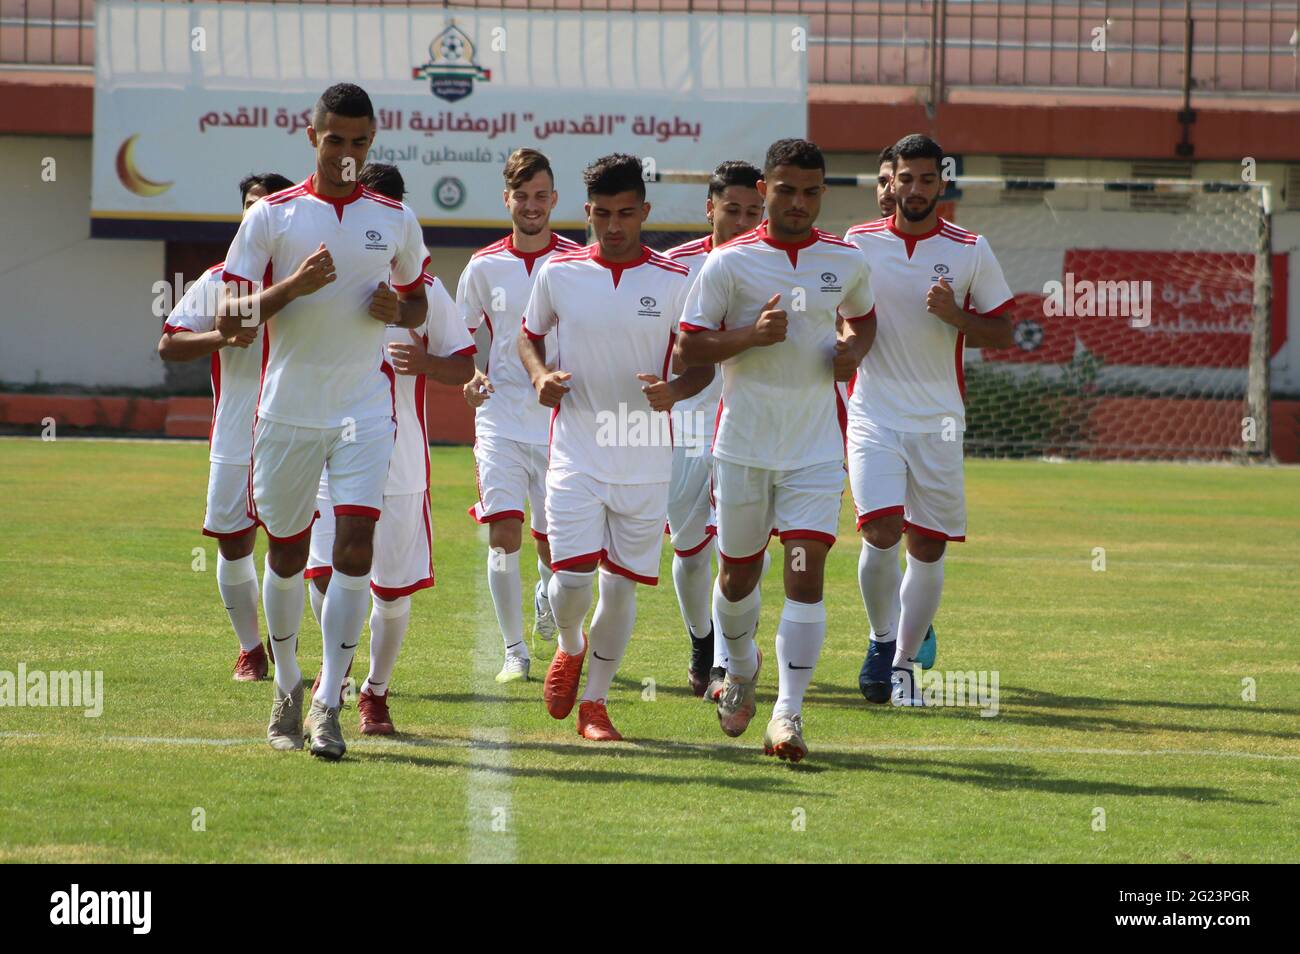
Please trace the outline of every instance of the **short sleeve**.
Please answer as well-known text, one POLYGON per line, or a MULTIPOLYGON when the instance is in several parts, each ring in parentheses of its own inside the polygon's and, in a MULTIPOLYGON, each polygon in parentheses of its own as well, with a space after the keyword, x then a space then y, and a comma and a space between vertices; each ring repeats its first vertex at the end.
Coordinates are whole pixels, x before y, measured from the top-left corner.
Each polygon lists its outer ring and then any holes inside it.
POLYGON ((866 319, 873 316, 875 304, 870 277, 870 268, 865 255, 860 255, 860 263, 854 277, 854 283, 848 290, 838 309, 839 314, 845 321, 852 322, 866 319))
POLYGON ((456 296, 456 306, 463 324, 472 335, 482 323, 484 313, 475 286, 475 280, 476 270, 474 264, 475 260, 472 258, 462 271, 459 279, 456 296))
POLYGON ((708 330, 720 330, 724 327, 732 291, 730 275, 726 267, 723 255, 711 254, 706 260, 698 276, 689 289, 683 308, 680 329, 685 332, 708 330))
POLYGON ((541 339, 554 327, 556 319, 550 288, 551 262, 547 261, 539 271, 525 310, 522 324, 525 332, 531 340, 541 339))
POLYGON ((447 357, 455 355, 473 355, 476 349, 470 334, 460 316, 456 305, 440 280, 436 278, 426 286, 428 305, 426 330, 428 337, 427 352, 436 357, 447 357))
POLYGON ((420 284, 426 266, 430 260, 427 250, 423 242, 423 232, 418 220, 410 208, 403 204, 403 240, 392 262, 391 272, 394 289, 399 292, 408 292, 414 289, 420 284))
POLYGON ((274 256, 272 228, 273 208, 265 201, 257 201, 243 218, 226 256, 222 280, 255 286, 261 279, 274 256))
POLYGON ((979 236, 976 243, 976 266, 969 289, 969 303, 975 312, 983 316, 990 317, 1000 314, 1011 306, 1013 297, 1000 266, 987 241, 983 236, 979 236))
POLYGON ((221 274, 213 269, 209 269, 187 289, 165 320, 163 332, 170 334, 176 331, 207 332, 215 330, 216 296, 221 293, 221 274))

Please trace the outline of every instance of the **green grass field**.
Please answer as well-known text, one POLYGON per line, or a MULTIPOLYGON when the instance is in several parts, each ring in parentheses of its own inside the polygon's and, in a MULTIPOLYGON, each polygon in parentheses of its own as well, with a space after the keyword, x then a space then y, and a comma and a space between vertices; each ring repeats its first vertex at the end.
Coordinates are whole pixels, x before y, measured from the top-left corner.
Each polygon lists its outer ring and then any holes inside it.
MULTIPOLYGON (((796 767, 763 757, 760 737, 775 694, 774 671, 765 670, 755 725, 738 741, 722 736, 711 707, 689 696, 684 677, 687 654, 664 549, 663 585, 641 589, 637 629, 609 704, 628 745, 598 746, 545 714, 538 681, 497 687, 500 646, 483 573, 484 545, 464 511, 474 493, 469 449, 433 449, 436 590, 418 593, 390 704, 401 735, 377 742, 357 735, 355 708, 342 714, 349 756, 337 765, 270 749, 263 740, 272 687, 230 680, 236 645, 215 589, 215 542, 200 536, 207 450, 199 443, 2 439, 0 445, 0 670, 103 670, 105 701, 98 719, 69 708, 0 708, 0 861, 849 861, 1300 862, 1300 818, 1300 469, 1222 466, 972 461, 967 466, 971 542, 951 548, 940 618, 939 670, 997 670, 1002 694, 997 717, 983 719, 976 708, 896 709, 866 706, 855 685, 868 631, 856 583, 857 547, 848 506, 828 568, 829 637, 804 711, 811 757, 796 767), (195 546, 206 550, 206 571, 193 570, 195 546), (1094 571, 1094 547, 1105 548, 1105 572, 1094 571), (1245 679, 1254 680, 1255 702, 1242 699, 1245 679)), ((781 597, 769 580, 759 642, 770 650, 781 597)), ((301 642, 304 672, 318 668, 319 631, 307 613, 301 642)))

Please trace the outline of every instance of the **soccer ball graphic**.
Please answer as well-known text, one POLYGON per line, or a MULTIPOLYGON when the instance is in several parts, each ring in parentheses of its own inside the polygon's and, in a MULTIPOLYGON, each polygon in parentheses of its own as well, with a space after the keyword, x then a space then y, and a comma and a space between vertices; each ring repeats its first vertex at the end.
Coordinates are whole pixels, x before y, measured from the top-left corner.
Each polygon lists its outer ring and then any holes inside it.
POLYGON ((440 58, 455 61, 464 60, 466 53, 466 44, 463 37, 453 33, 442 37, 439 44, 440 50, 440 58))

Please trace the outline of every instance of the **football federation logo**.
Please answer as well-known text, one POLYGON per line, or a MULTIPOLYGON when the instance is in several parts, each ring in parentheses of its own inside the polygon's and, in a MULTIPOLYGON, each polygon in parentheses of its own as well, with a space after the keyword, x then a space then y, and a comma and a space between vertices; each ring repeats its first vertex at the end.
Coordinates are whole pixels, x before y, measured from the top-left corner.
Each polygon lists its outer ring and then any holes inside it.
POLYGON ((475 62, 474 45, 468 35, 458 27, 453 20, 429 44, 429 62, 412 69, 412 79, 428 78, 432 94, 448 102, 455 102, 472 94, 475 78, 490 82, 490 71, 481 67, 475 62))
POLYGON ((435 184, 433 191, 433 198, 440 207, 447 210, 453 210, 462 205, 466 197, 466 190, 464 184, 456 177, 444 177, 435 184))
POLYGON ((367 230, 365 234, 367 241, 365 248, 368 250, 376 250, 387 251, 388 247, 387 243, 383 242, 381 233, 375 230, 367 230))
POLYGON ((838 281, 838 276, 834 273, 827 271, 820 275, 822 283, 821 292, 831 292, 833 293, 842 291, 842 287, 838 281))
POLYGON ((648 296, 643 296, 640 300, 641 305, 646 308, 651 308, 656 304, 656 300, 652 297, 648 296))

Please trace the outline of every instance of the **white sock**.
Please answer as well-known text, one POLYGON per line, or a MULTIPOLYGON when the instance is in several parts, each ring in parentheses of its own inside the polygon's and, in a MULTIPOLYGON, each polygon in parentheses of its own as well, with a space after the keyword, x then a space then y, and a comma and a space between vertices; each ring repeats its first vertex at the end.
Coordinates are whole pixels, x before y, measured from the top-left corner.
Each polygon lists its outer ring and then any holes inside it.
POLYGON ((711 609, 711 587, 712 540, 704 548, 689 556, 674 555, 672 563, 673 582, 682 617, 692 638, 698 639, 707 636, 712 626, 711 609))
POLYGON ((898 628, 899 633, 893 666, 912 670, 916 654, 939 608, 943 586, 944 570, 944 558, 931 562, 920 561, 908 553, 907 564, 900 590, 901 609, 898 628))
POLYGON ((606 700, 614 676, 620 664, 632 634, 636 611, 636 581, 602 569, 599 574, 597 606, 588 633, 590 649, 587 662, 587 679, 582 701, 606 700))
POLYGON ((304 607, 303 576, 302 571, 291 577, 280 577, 271 569, 268 556, 264 571, 263 603, 275 661, 275 681, 281 692, 290 693, 302 679, 297 660, 298 634, 302 620, 304 607))
POLYGON ((858 574, 860 589, 868 616, 872 634, 871 639, 881 643, 894 641, 897 636, 898 617, 900 612, 899 593, 902 577, 899 556, 901 542, 888 549, 877 548, 864 539, 858 566, 858 574))
POLYGON ((369 601, 370 574, 351 576, 335 568, 326 593, 322 614, 323 654, 320 684, 314 697, 330 708, 338 707, 338 691, 346 678, 355 654, 369 601))
POLYGON ((582 625, 593 598, 592 584, 597 571, 579 572, 561 570, 553 574, 549 589, 549 601, 559 631, 558 640, 560 649, 568 655, 579 655, 583 649, 582 625))
POLYGON ((373 600, 373 606, 370 618, 370 669, 361 691, 369 690, 374 696, 388 693, 389 683, 409 622, 411 601, 409 596, 403 596, 391 601, 382 600, 376 596, 373 600))
POLYGON ((242 650, 252 651, 260 645, 259 621, 258 614, 259 591, 254 558, 252 554, 236 560, 228 560, 218 552, 218 557, 216 574, 219 592, 242 650))
POLYGON ((539 578, 543 585, 543 590, 549 601, 549 589, 550 583, 553 573, 549 566, 545 561, 538 557, 537 562, 537 567, 539 578))
POLYGON ((754 636, 760 610, 760 589, 757 585, 754 590, 740 600, 733 602, 726 599, 721 592, 720 582, 714 586, 713 607, 715 633, 725 637, 729 672, 746 679, 752 678, 758 668, 757 652, 754 636))
POLYGON ((308 595, 313 615, 319 625, 321 624, 325 594, 320 591, 316 584, 316 580, 307 580, 308 595))
POLYGON ((489 548, 487 560, 488 585, 506 652, 525 658, 530 657, 523 633, 522 600, 520 570, 520 551, 508 553, 499 548, 489 548))
POLYGON ((804 695, 810 683, 824 641, 826 629, 826 614, 824 602, 812 604, 799 603, 786 599, 776 636, 776 651, 779 674, 778 698, 773 711, 773 718, 780 715, 791 716, 800 714, 804 695))

